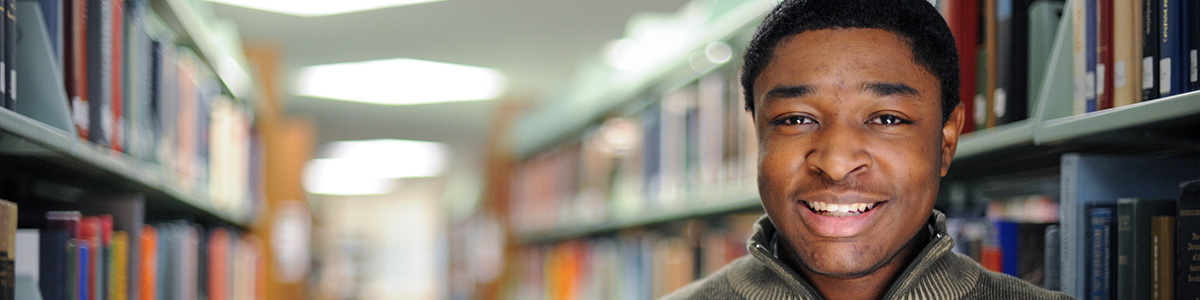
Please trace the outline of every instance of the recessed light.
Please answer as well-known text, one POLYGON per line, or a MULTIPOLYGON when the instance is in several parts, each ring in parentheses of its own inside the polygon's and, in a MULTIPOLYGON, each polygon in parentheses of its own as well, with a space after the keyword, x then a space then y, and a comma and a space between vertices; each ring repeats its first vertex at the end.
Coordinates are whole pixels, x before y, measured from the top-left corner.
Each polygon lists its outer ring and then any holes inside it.
POLYGON ((444 0, 341 0, 337 1, 317 0, 207 0, 212 2, 290 15, 305 17, 311 17, 332 15, 379 9, 389 7, 417 4, 444 0))
POLYGON ((492 100, 500 96, 504 88, 504 79, 500 72, 486 68, 439 62, 401 58, 380 60, 312 66, 301 69, 295 88, 295 93, 302 96, 367 103, 397 105, 486 100, 492 100))

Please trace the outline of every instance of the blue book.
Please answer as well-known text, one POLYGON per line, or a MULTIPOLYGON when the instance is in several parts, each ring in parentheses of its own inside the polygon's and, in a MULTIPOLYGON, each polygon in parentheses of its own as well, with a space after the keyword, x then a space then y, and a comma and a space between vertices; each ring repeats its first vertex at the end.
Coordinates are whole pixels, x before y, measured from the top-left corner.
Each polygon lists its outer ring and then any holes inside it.
POLYGON ((1162 10, 1161 19, 1159 51, 1160 51, 1159 66, 1159 91, 1160 97, 1166 97, 1184 92, 1186 69, 1185 65, 1187 60, 1183 55, 1183 49, 1186 45, 1183 41, 1183 0, 1162 0, 1161 5, 1162 10))
POLYGON ((1014 222, 1002 221, 996 221, 993 225, 995 228, 997 236, 997 241, 1000 247, 1001 253, 1001 269, 1002 273, 1017 277, 1019 276, 1018 267, 1020 249, 1019 236, 1019 224, 1014 222))
POLYGON ((1184 32, 1188 45, 1186 53, 1188 58, 1188 65, 1189 70, 1187 78, 1189 91, 1196 90, 1200 90, 1200 59, 1198 51, 1200 49, 1200 0, 1188 0, 1185 4, 1186 7, 1184 19, 1189 21, 1184 24, 1188 29, 1184 32))
POLYGON ((1086 68, 1085 83, 1086 112, 1092 112, 1097 110, 1097 78, 1096 69, 1098 60, 1097 57, 1098 32, 1098 5, 1097 1, 1085 1, 1085 22, 1086 32, 1084 53, 1086 58, 1085 63, 1086 68))
POLYGON ((1111 291, 1113 286, 1112 277, 1112 241, 1113 209, 1109 206, 1096 206, 1089 209, 1089 215, 1090 233, 1088 237, 1090 243, 1089 258, 1089 273, 1090 279, 1088 283, 1089 299, 1096 300, 1105 300, 1112 299, 1113 294, 1111 291))
POLYGON ((77 274, 78 278, 77 282, 78 282, 77 290, 78 300, 88 300, 90 295, 89 282, 89 275, 91 271, 90 264, 90 245, 85 241, 80 240, 76 247, 78 258, 78 272, 77 274))

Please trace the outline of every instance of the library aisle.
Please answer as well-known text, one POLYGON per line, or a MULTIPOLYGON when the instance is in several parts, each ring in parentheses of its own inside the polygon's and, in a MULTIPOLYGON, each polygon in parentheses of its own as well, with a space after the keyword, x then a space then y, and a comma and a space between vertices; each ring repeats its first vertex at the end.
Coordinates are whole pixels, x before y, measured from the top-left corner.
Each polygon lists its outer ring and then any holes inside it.
MULTIPOLYGON (((239 0, 0 0, 0 273, 0 299, 656 299, 708 275, 747 253, 746 241, 763 212, 758 191, 759 144, 739 82, 745 49, 758 25, 779 0, 615 0, 593 1, 479 0, 275 1, 239 0)), ((942 181, 935 208, 945 213, 955 251, 994 271, 1079 298, 1132 299, 1194 299, 1200 290, 1200 118, 1200 4, 1166 0, 931 0, 955 36, 967 123, 948 175, 942 181)))

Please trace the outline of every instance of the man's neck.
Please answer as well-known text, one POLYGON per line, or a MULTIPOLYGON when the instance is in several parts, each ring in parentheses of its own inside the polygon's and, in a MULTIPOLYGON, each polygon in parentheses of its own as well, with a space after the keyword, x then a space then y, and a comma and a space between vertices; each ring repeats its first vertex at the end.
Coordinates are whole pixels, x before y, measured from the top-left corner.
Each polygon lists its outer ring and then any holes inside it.
POLYGON ((780 258, 786 264, 810 282, 819 294, 825 299, 831 300, 850 299, 881 299, 895 281, 909 264, 930 241, 930 235, 927 229, 923 228, 886 264, 874 272, 860 277, 850 278, 843 278, 831 277, 813 272, 798 261, 794 250, 786 243, 777 243, 780 258))

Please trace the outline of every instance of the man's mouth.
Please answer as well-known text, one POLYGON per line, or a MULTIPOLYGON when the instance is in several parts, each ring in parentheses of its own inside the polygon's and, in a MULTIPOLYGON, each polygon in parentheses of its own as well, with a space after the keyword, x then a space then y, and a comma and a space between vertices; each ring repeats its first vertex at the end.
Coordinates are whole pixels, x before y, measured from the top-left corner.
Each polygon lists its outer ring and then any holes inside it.
POLYGON ((833 203, 828 203, 817 201, 805 201, 806 206, 814 213, 825 216, 836 217, 847 217, 856 216, 867 212, 884 202, 860 203, 839 204, 833 203))

